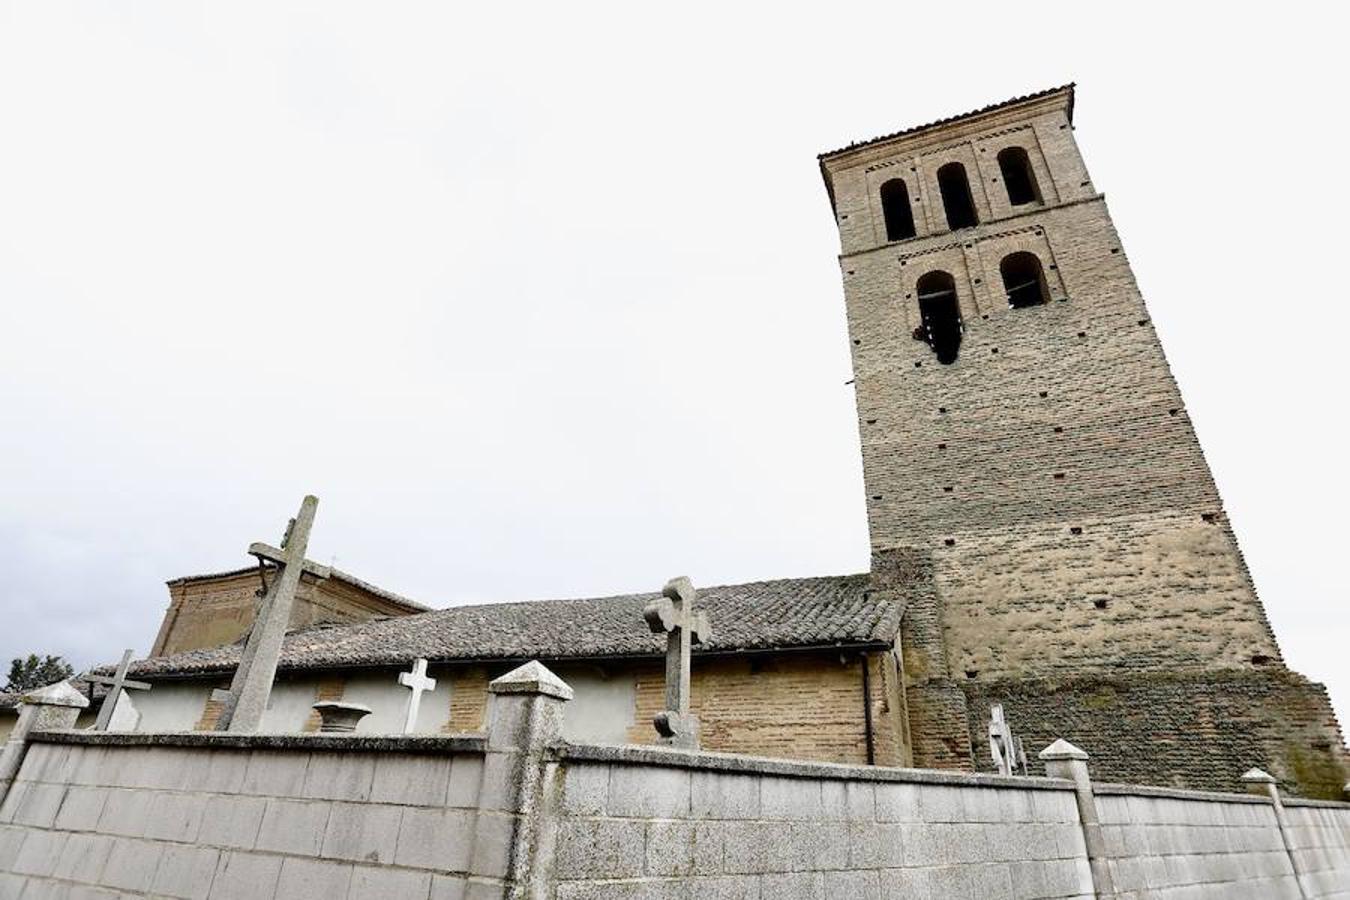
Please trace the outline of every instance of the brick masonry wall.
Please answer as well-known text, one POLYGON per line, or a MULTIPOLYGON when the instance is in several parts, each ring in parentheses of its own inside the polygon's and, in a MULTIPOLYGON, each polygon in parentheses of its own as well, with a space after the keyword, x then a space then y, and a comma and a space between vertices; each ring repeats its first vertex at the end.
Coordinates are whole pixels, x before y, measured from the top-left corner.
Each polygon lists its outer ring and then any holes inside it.
POLYGON ((1289 840, 1301 872, 1317 897, 1330 898, 1350 898, 1350 854, 1350 809, 1343 805, 1301 805, 1299 801, 1286 801, 1285 812, 1289 840))
MULTIPOLYGON (((229 644, 245 636, 254 619, 260 582, 257 572, 236 574, 169 583, 170 602, 151 654, 155 656, 167 655, 186 650, 229 644)), ((407 615, 408 611, 374 594, 337 579, 327 579, 319 584, 305 577, 298 588, 289 628, 296 628, 323 622, 350 622, 367 620, 378 616, 407 615)))
POLYGON ((556 852, 551 874, 556 900, 624 900, 641 897, 814 898, 833 896, 875 900, 882 897, 1003 898, 1092 897, 1092 885, 1072 792, 1065 787, 1055 789, 914 781, 881 781, 584 762, 569 760, 561 773, 556 852))
POLYGON ((276 900, 383 900, 390 897, 461 898, 470 872, 490 881, 504 874, 512 831, 498 828, 495 844, 477 830, 482 753, 362 753, 37 744, 30 748, 16 783, 0 808, 0 896, 34 898, 74 895, 276 900), (94 886, 120 893, 97 893, 94 886))
POLYGON ((999 701, 1030 754, 1061 737, 1091 753, 1094 776, 1110 781, 1238 791, 1240 774, 1255 766, 1271 772, 1296 793, 1316 798, 1341 799, 1348 764, 1343 743, 1323 687, 1279 667, 1263 672, 1210 672, 1180 676, 1088 677, 1059 681, 966 682, 961 685, 968 698, 968 729, 979 770, 992 770, 987 744, 988 709, 999 701))
POLYGON ((1213 797, 1202 799, 1130 795, 1102 795, 1095 796, 1114 886, 1120 897, 1189 897, 1222 900, 1300 900, 1300 891, 1270 802, 1243 802, 1240 796, 1227 803, 1213 797))

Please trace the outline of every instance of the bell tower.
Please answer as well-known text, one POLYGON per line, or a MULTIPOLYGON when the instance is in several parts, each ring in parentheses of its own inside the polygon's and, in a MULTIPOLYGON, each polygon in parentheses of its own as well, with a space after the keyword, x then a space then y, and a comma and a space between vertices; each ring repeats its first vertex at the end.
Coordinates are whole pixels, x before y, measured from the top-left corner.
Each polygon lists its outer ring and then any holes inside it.
MULTIPOLYGON (((989 701, 1004 702, 1016 728, 1052 727, 1067 698, 1032 684, 1079 685, 1098 696, 1106 679, 1239 679, 1287 673, 1102 194, 1093 185, 1073 135, 1074 88, 1071 84, 824 154, 819 159, 838 227, 875 574, 905 595, 904 657, 917 765, 977 766, 989 701)), ((1084 747, 1106 743, 1099 734, 1055 731, 1084 747)), ((1323 693, 1318 727, 1336 727, 1323 693)), ((1187 688, 1171 692, 1184 707, 1187 688)))

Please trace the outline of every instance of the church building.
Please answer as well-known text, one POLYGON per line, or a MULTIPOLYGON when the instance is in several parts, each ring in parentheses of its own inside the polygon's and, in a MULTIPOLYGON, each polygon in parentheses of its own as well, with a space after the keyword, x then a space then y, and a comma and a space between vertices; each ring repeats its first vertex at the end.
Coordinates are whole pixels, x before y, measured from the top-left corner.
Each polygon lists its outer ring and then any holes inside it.
MULTIPOLYGON (((1350 757, 1324 688, 1286 668, 1102 195, 1090 177, 1073 136, 1074 88, 1071 84, 825 153, 818 160, 840 237, 839 261, 853 364, 872 556, 870 572, 697 588, 712 634, 694 649, 692 702, 707 750, 864 764, 988 771, 989 708, 998 703, 1030 751, 1061 737, 1089 751, 1100 780, 1232 790, 1234 774, 1259 765, 1305 796, 1341 797, 1350 757)), ((401 730, 405 695, 397 674, 424 657, 437 687, 421 700, 416 732, 473 732, 482 728, 490 679, 529 659, 541 659, 576 690, 565 725, 577 741, 653 742, 652 715, 662 708, 664 637, 649 630, 642 611, 668 573, 633 595, 430 609, 335 570, 326 580, 304 575, 263 731, 317 729, 314 701, 342 699, 371 706, 361 732, 401 730)), ((251 569, 170 581, 171 602, 151 656, 130 670, 154 689, 122 695, 116 720, 141 730, 213 730, 220 709, 211 691, 229 684, 266 570, 251 569)))

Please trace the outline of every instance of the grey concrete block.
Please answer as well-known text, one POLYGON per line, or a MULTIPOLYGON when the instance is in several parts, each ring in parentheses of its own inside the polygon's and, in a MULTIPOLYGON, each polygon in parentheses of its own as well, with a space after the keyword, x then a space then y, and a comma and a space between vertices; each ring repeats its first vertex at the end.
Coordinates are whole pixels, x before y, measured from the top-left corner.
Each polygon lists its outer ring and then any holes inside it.
POLYGON ((956 823, 965 821, 964 788, 945 785, 933 785, 926 784, 918 786, 918 814, 910 820, 928 823, 956 823))
POLYGON ((850 838, 849 824, 842 822, 793 822, 788 826, 786 836, 794 862, 793 869, 825 870, 844 869, 849 866, 850 838))
POLYGON ((765 874, 761 876, 761 896, 767 900, 825 900, 823 873, 813 872, 781 873, 765 874))
POLYGON ((484 772, 484 756, 477 754, 457 754, 452 758, 450 779, 446 799, 446 806, 459 808, 474 809, 478 807, 480 786, 484 772))
POLYGON ((517 811, 520 802, 519 787, 523 778, 522 767, 525 763, 525 757, 518 753, 490 752, 483 758, 478 798, 479 809, 505 811, 517 811))
POLYGON ((116 788, 109 790, 97 828, 100 833, 132 837, 142 836, 147 823, 150 806, 154 798, 154 794, 145 790, 116 788))
POLYGON ((268 801, 255 844, 256 849, 306 856, 317 856, 321 848, 330 808, 330 803, 274 799, 268 801))
MULTIPOLYGON (((127 900, 132 896, 118 891, 86 885, 71 885, 67 894, 56 893, 43 895, 42 900, 127 900)), ((33 893, 30 889, 29 894, 24 900, 30 900, 33 893)))
POLYGON ((430 892, 432 877, 430 873, 395 868, 358 865, 353 869, 350 886, 346 900, 427 900, 430 892))
POLYGON ((611 771, 607 809, 611 816, 624 817, 672 818, 688 818, 690 807, 690 771, 681 769, 615 765, 611 771))
POLYGON ((144 833, 145 837, 180 842, 191 842, 197 839, 207 799, 206 795, 181 793, 158 793, 153 796, 144 833))
POLYGON ((760 800, 759 779, 753 776, 697 771, 691 775, 691 815, 695 818, 722 819, 757 819, 760 814, 760 800))
POLYGON ((793 870, 796 864, 791 843, 786 839, 788 832, 782 822, 739 822, 726 824, 722 831, 723 863, 724 872, 728 874, 753 874, 793 870))
POLYGON ((569 819, 561 822, 555 852, 555 871, 560 879, 606 878, 612 879, 637 877, 643 873, 644 859, 645 824, 641 822, 595 819, 569 819))
POLYGON ((92 785, 108 785, 105 777, 106 765, 111 748, 96 746, 80 746, 71 748, 72 775, 70 781, 75 784, 92 785))
POLYGON ((305 796, 304 791, 305 778, 311 754, 292 751, 266 750, 253 750, 249 755, 241 788, 242 793, 260 796, 299 798, 305 796))
POLYGON ((759 779, 760 789, 761 817, 767 819, 804 820, 820 818, 821 812, 821 785, 819 781, 781 776, 766 776, 759 779))
MULTIPOLYGON (((507 875, 512 847, 516 835, 517 817, 512 814, 483 811, 478 814, 475 822, 474 839, 469 866, 469 874, 491 878, 503 878, 507 875)), ((473 893, 473 887, 470 883, 469 895, 473 893)))
POLYGON ((53 877, 69 881, 97 883, 116 839, 108 836, 92 834, 71 834, 66 842, 53 872, 53 877))
POLYGON ((379 803, 441 807, 445 804, 452 765, 451 758, 432 755, 394 753, 378 756, 375 760, 370 800, 379 803))
POLYGON ((15 814, 31 782, 16 781, 11 784, 0 805, 0 825, 13 823, 15 814))
POLYGON ((28 878, 8 872, 0 871, 0 897, 19 898, 28 884, 28 878))
POLYGON ((347 897, 353 868, 350 863, 294 858, 287 858, 283 862, 276 890, 276 898, 287 900, 333 900, 347 897))
POLYGON ((21 875, 44 877, 52 875, 56 867, 68 837, 66 833, 34 829, 28 835, 13 862, 13 871, 21 875))
POLYGON ((195 774, 194 789, 203 792, 221 794, 237 794, 243 791, 250 755, 248 751, 236 749, 208 750, 199 759, 194 769, 195 774))
POLYGON ((466 810, 442 809, 404 808, 401 818, 394 858, 397 865, 442 871, 467 872, 474 838, 475 814, 466 810))
POLYGON ((101 885, 131 891, 147 891, 157 870, 164 848, 162 844, 137 839, 120 838, 115 840, 100 879, 101 885))
POLYGON ((231 849, 251 849, 255 846, 268 801, 261 797, 229 795, 208 797, 197 839, 200 844, 231 849))
POLYGON ((467 881, 462 877, 455 877, 439 875, 433 875, 429 900, 465 900, 467 889, 467 881))
MULTIPOLYGON (((920 811, 919 793, 921 789, 920 785, 910 784, 879 784, 875 786, 876 802, 876 820, 882 822, 910 822, 919 821, 920 811)), ((931 786, 922 786, 926 791, 931 786)))
POLYGON ((880 896, 879 872, 875 871, 828 871, 823 873, 825 897, 853 900, 879 900, 880 896))
POLYGON ((322 847, 322 856, 369 863, 391 863, 394 859, 404 808, 380 804, 332 803, 322 847))
POLYGON ((376 755, 367 753, 316 753, 311 755, 304 783, 304 796, 310 799, 319 799, 353 801, 366 801, 370 798, 373 781, 376 755))
MULTIPOLYGON (((38 783, 26 783, 13 812, 12 823, 48 829, 52 826, 67 790, 67 786, 38 783)), ((14 787, 19 788, 17 782, 14 787)))
POLYGON ((110 789, 74 785, 69 787, 63 802, 57 814, 54 825, 59 829, 69 831, 90 831, 96 829, 110 789))
POLYGON ((904 834, 906 827, 898 823, 856 823, 849 826, 849 869, 860 869, 898 868, 907 864, 904 834))
POLYGON ((568 762, 564 768, 562 774, 563 787, 562 810, 565 814, 577 816, 600 815, 604 814, 607 798, 610 769, 608 765, 580 762, 568 762))
POLYGON ((181 845, 166 846, 151 884, 152 893, 182 900, 204 900, 208 896, 219 859, 219 851, 215 849, 181 845))
MULTIPOLYGON (((716 877, 698 877, 687 880, 684 884, 687 894, 686 900, 760 900, 760 879, 756 876, 718 876, 716 877)), ((846 900, 841 897, 836 900, 846 900)))
POLYGON ((282 862, 282 857, 250 854, 242 852, 223 853, 217 868, 210 896, 211 900, 267 900, 274 897, 282 862))
POLYGON ((664 877, 721 874, 722 854, 721 827, 714 823, 677 821, 673 822, 649 822, 646 827, 644 872, 648 875, 664 877))
POLYGON ((495 880, 470 878, 465 883, 464 900, 504 900, 507 896, 507 890, 504 884, 495 880))
POLYGON ((21 826, 9 825, 0 825, 0 871, 5 871, 10 867, 28 833, 28 829, 21 826))

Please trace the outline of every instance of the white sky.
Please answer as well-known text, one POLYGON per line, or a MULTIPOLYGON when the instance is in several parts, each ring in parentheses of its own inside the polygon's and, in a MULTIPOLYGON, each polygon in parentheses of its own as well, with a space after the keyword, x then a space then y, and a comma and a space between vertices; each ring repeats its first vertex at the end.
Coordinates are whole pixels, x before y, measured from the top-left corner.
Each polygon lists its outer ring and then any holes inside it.
POLYGON ((1079 82, 1077 138, 1121 232, 1289 664, 1328 684, 1344 718, 1350 717, 1350 614, 1344 570, 1346 304, 1333 279, 1350 192, 1334 165, 1346 142, 1342 32, 1325 4, 1284 3, 1262 17, 1207 5, 961 4, 674 4, 77 4, 0 3, 0 660, 31 651, 62 653, 80 665, 148 649, 167 601, 166 578, 244 565, 249 541, 274 540, 306 491, 322 497, 311 555, 433 605, 653 589, 681 572, 701 584, 865 570, 869 557, 835 233, 814 157, 820 151, 1070 80, 1079 82))

